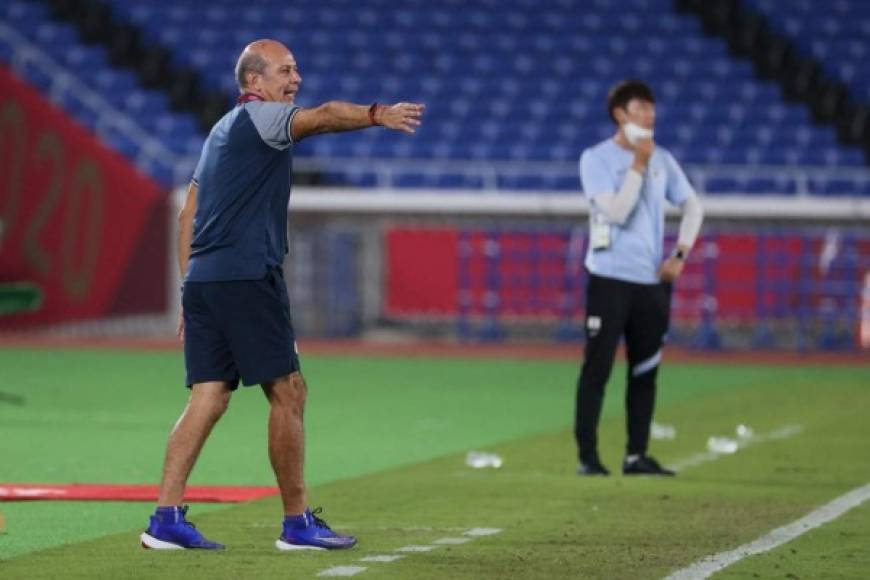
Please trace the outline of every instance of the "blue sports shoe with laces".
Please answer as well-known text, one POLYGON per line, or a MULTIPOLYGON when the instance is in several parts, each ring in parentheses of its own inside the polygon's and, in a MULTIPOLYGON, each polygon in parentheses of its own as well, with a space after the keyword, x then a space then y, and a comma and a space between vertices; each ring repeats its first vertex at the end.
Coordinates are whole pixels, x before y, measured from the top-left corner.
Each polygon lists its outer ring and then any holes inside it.
POLYGON ((200 533, 192 523, 187 521, 185 517, 189 506, 173 506, 171 507, 158 507, 151 518, 149 527, 140 537, 142 547, 150 549, 170 550, 193 549, 220 550, 225 549, 224 545, 208 540, 200 533))
POLYGON ((327 523, 317 516, 322 512, 322 508, 317 508, 313 512, 309 509, 299 516, 285 516, 282 535, 276 542, 276 547, 281 551, 300 550, 328 550, 349 549, 356 545, 357 541, 355 537, 340 535, 331 530, 327 523))

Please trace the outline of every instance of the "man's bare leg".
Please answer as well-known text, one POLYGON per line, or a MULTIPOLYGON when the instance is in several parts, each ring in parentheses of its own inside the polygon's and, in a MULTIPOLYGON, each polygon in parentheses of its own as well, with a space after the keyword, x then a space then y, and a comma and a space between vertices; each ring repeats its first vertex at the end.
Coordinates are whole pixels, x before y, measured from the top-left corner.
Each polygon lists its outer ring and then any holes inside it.
POLYGON ((270 411, 268 433, 268 447, 270 460, 280 489, 285 515, 300 515, 307 509, 307 502, 303 474, 304 452, 304 441, 303 418, 307 388, 301 373, 295 372, 285 377, 263 384, 262 388, 270 404, 270 411))
POLYGON ((172 431, 168 440, 163 473, 158 500, 158 506, 176 506, 182 503, 188 478, 205 442, 213 427, 226 410, 231 396, 230 385, 224 382, 207 382, 193 385, 188 403, 172 431))

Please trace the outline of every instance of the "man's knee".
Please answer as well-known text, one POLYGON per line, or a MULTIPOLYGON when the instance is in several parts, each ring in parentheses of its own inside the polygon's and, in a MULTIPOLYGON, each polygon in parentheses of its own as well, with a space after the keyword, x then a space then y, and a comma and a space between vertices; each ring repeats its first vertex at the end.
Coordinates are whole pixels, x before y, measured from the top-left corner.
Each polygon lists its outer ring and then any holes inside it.
POLYGON ((599 391, 603 391, 611 373, 613 363, 612 359, 598 359, 594 360, 586 359, 582 367, 580 375, 578 379, 578 388, 599 391))
POLYGON ((219 419, 227 410, 231 395, 231 391, 224 385, 220 383, 206 383, 193 386, 190 401, 190 405, 201 411, 206 413, 215 421, 219 419))
POLYGON ((307 392, 307 386, 301 373, 295 372, 287 376, 280 378, 263 385, 263 388, 271 405, 300 411, 301 412, 304 408, 307 392))
POLYGON ((638 386, 647 386, 655 383, 657 373, 662 357, 662 351, 660 348, 653 353, 643 357, 637 356, 630 352, 628 359, 628 368, 629 382, 638 386))

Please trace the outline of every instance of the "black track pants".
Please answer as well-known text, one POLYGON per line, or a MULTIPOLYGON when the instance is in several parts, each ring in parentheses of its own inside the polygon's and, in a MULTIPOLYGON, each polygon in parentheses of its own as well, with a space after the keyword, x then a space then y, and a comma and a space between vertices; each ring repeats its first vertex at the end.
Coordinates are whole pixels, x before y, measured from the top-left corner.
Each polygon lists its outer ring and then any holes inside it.
POLYGON ((577 386, 575 432, 580 460, 587 463, 597 461, 597 431, 605 389, 620 340, 624 335, 628 357, 626 400, 628 442, 626 454, 644 454, 647 449, 656 393, 656 378, 664 338, 668 328, 670 307, 671 285, 666 283, 647 285, 590 275, 587 287, 586 341, 585 356, 577 386))

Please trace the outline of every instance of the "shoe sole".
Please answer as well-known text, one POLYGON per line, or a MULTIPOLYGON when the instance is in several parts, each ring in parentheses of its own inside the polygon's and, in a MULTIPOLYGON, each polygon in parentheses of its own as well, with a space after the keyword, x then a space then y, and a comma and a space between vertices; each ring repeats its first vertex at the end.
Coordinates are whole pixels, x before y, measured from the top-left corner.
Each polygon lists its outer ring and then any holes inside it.
POLYGON ((275 547, 280 551, 296 551, 307 550, 326 551, 326 548, 314 546, 306 545, 291 544, 279 539, 275 541, 275 547))
MULTIPOLYGON (((186 550, 187 548, 179 545, 163 541, 156 538, 147 533, 143 533, 139 536, 142 547, 146 549, 165 550, 186 550)), ((305 545, 290 544, 278 539, 275 543, 276 548, 281 551, 299 551, 304 550, 327 551, 327 548, 305 545)), ((348 546, 346 549, 353 546, 348 546)))
POLYGON ((167 542, 155 538, 147 533, 142 533, 140 536, 140 540, 142 547, 146 549, 165 550, 185 550, 186 548, 180 545, 167 542))

